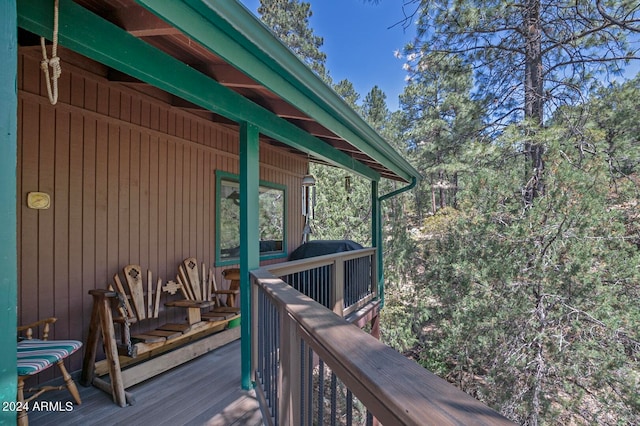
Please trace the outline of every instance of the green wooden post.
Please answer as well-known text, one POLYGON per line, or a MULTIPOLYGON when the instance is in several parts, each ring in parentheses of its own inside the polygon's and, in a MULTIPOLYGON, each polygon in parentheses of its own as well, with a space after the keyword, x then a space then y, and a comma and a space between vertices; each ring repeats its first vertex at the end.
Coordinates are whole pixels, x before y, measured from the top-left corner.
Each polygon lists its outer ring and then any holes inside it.
POLYGON ((377 248, 376 258, 377 266, 376 264, 377 277, 375 277, 378 288, 378 296, 381 302, 381 308, 384 303, 384 274, 383 267, 382 244, 382 229, 381 204, 378 195, 378 181, 371 181, 371 195, 372 217, 371 231, 372 233, 372 247, 377 248))
MULTIPOLYGON (((0 321, 2 328, 0 335, 0 401, 4 409, 6 402, 12 402, 16 400, 17 385, 16 366, 17 283, 16 201, 17 125, 17 9, 15 0, 0 1, 0 55, 3 59, 3 64, 0 68, 0 268, 0 321)), ((0 424, 16 424, 16 411, 1 409, 0 414, 0 424)))
POLYGON ((259 145, 259 135, 257 127, 244 121, 240 126, 240 267, 241 271, 240 294, 240 300, 242 316, 241 325, 241 380, 242 388, 247 390, 252 388, 251 367, 251 328, 252 320, 250 271, 259 267, 259 145))

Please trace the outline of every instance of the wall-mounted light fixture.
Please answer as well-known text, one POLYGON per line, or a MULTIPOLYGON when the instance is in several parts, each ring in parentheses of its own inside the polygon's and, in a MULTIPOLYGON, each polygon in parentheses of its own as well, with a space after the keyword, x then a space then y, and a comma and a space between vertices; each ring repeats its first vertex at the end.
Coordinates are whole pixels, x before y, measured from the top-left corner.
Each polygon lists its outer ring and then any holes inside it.
POLYGON ((345 175, 345 190, 349 195, 351 192, 351 176, 347 175, 346 177, 345 175))
POLYGON ((303 178, 301 183, 302 187, 302 215, 305 216, 305 225, 303 231, 302 243, 309 241, 309 237, 312 232, 310 221, 314 216, 315 212, 316 192, 316 179, 310 174, 306 174, 303 178))
POLYGON ((316 196, 316 179, 310 174, 308 174, 303 177, 302 182, 302 215, 313 219, 314 215, 316 196))

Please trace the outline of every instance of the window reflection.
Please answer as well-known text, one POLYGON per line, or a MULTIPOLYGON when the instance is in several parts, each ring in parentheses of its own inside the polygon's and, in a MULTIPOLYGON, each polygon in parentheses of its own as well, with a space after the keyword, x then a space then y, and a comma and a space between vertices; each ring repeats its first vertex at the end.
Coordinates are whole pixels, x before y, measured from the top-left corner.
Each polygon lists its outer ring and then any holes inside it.
MULTIPOLYGON (((285 250, 283 242, 285 238, 285 192, 284 187, 262 183, 259 188, 259 233, 260 237, 259 246, 261 256, 284 254, 285 250)), ((218 187, 218 227, 219 261, 224 261, 238 259, 240 252, 240 189, 238 181, 231 178, 226 177, 220 179, 218 187)))

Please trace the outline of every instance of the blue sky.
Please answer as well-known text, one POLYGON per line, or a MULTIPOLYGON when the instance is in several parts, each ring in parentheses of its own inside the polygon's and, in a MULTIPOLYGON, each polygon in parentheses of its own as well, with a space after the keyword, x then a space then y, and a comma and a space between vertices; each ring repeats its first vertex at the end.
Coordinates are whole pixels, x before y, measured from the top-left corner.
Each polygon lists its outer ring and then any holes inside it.
MULTIPOLYGON (((310 26, 316 35, 324 38, 324 44, 321 49, 327 56, 327 67, 334 82, 347 79, 353 83, 361 101, 376 84, 387 96, 387 103, 391 111, 398 109, 398 96, 404 89, 406 72, 402 69, 403 61, 394 57, 394 51, 402 49, 414 36, 414 26, 404 31, 401 24, 389 29, 403 18, 402 2, 395 0, 383 0, 376 4, 362 0, 322 0, 310 2, 313 15, 310 20, 310 26)), ((240 0, 256 17, 259 0, 240 0)))
MULTIPOLYGON (((403 19, 402 0, 381 0, 377 2, 362 0, 305 0, 311 3, 312 16, 310 20, 310 26, 315 34, 324 38, 324 44, 321 49, 327 56, 327 67, 334 82, 347 79, 353 83, 361 101, 376 84, 387 96, 387 105, 391 111, 398 110, 398 97, 404 89, 406 72, 402 68, 403 60, 395 57, 394 52, 402 49, 415 35, 415 26, 410 26, 406 31, 401 24, 395 25, 403 19)), ((640 71, 640 60, 636 60, 626 69, 625 78, 631 78, 640 71)), ((257 17, 260 0, 240 0, 257 17)))

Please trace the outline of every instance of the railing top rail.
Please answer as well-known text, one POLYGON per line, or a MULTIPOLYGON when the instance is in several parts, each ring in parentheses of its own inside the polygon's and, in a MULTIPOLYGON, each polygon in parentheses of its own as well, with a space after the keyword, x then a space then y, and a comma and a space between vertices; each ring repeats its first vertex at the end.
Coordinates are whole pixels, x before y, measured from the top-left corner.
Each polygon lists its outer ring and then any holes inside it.
POLYGON ((383 424, 434 425, 504 425, 512 423, 495 411, 405 357, 355 326, 346 322, 316 302, 287 285, 264 268, 252 272, 254 282, 268 294, 278 308, 284 310, 298 325, 308 344, 383 424))
POLYGON ((266 266, 262 267, 276 276, 282 276, 307 270, 333 264, 337 259, 348 260, 372 255, 376 252, 376 248, 364 248, 362 249, 312 257, 305 259, 290 261, 266 266))

